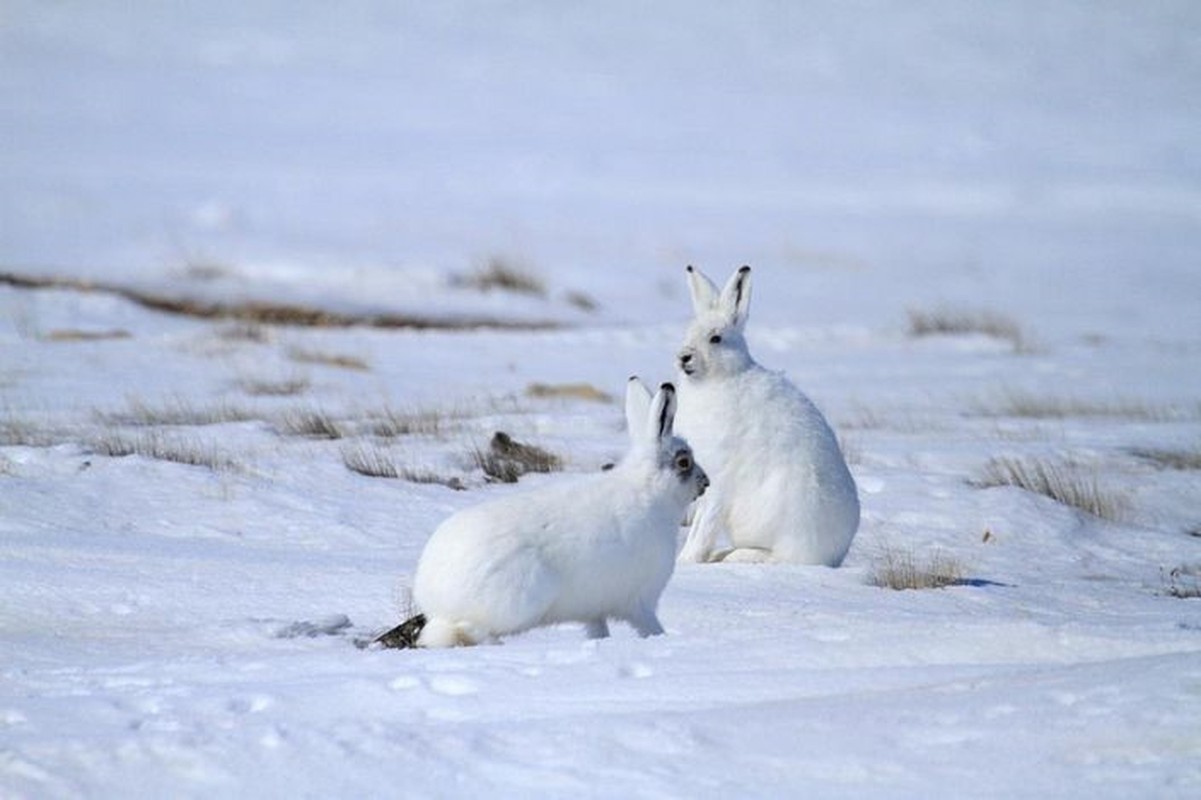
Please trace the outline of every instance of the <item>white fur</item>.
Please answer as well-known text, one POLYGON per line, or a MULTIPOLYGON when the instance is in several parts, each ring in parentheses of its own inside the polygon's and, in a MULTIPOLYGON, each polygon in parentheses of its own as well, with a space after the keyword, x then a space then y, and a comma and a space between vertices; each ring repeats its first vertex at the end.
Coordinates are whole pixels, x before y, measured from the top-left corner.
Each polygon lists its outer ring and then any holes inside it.
POLYGON ((768 560, 836 566, 843 561, 858 527, 860 510, 856 487, 831 428, 815 405, 783 375, 763 368, 750 356, 743 333, 750 303, 750 269, 745 266, 734 274, 720 293, 707 277, 691 267, 687 268, 695 315, 676 361, 680 373, 678 426, 709 473, 713 486, 697 504, 689 534, 679 558, 683 563, 715 560, 768 560), (714 553, 720 532, 725 531, 736 550, 725 554, 714 553))
POLYGON ((708 479, 694 462, 687 444, 671 434, 676 404, 674 387, 666 383, 653 397, 636 377, 627 386, 626 413, 632 447, 622 461, 609 471, 498 499, 456 513, 436 528, 420 557, 414 583, 414 600, 427 619, 417 644, 428 647, 473 644, 547 624, 572 621, 585 623, 590 638, 608 636, 607 619, 626 620, 642 636, 664 633, 655 608, 673 570, 678 523, 688 505, 704 491, 708 479))

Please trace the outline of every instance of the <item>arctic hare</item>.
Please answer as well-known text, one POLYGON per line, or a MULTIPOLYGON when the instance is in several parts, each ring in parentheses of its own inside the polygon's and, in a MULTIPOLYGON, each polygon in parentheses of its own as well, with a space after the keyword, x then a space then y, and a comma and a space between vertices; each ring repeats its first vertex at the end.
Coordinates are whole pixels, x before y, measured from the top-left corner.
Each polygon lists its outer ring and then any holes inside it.
POLYGON ((672 435, 677 395, 672 384, 663 384, 653 398, 639 379, 629 379, 625 409, 631 445, 623 461, 607 471, 487 502, 452 515, 434 531, 419 559, 413 589, 414 602, 422 612, 378 639, 392 646, 442 647, 474 644, 556 622, 584 622, 590 639, 608 636, 608 619, 626 620, 642 637, 665 632, 656 615, 658 600, 673 570, 679 522, 689 504, 703 493, 709 482, 684 441, 672 435))
POLYGON ((860 509, 856 487, 830 426, 815 405, 782 374, 765 369, 751 358, 743 333, 750 304, 750 267, 739 268, 721 291, 702 273, 690 266, 687 271, 695 315, 676 360, 680 374, 678 430, 689 442, 713 481, 712 489, 697 503, 689 533, 679 558, 684 563, 730 558, 736 560, 767 560, 836 566, 842 562, 858 529, 860 509), (718 534, 725 530, 735 550, 715 555, 718 534))

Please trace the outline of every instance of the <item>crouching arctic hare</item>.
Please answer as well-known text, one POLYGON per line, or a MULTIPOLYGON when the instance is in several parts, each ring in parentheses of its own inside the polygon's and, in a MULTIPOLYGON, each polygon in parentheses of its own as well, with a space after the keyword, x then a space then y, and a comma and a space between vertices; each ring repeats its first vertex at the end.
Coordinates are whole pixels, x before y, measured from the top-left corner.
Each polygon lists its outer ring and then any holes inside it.
POLYGON ((750 356, 744 334, 750 304, 750 267, 739 268, 720 292, 710 279, 691 266, 686 269, 695 313, 676 361, 680 373, 678 430, 690 443, 714 484, 697 506, 680 559, 683 563, 716 560, 766 560, 837 566, 843 561, 859 525, 860 511, 857 489, 831 428, 817 407, 783 375, 763 368, 750 356), (725 553, 714 553, 718 537, 724 529, 735 549, 725 553))
POLYGON ((709 482, 685 442, 672 434, 677 395, 672 384, 663 384, 653 397, 640 380, 632 377, 627 387, 625 410, 631 443, 627 455, 612 470, 487 502, 452 515, 433 532, 418 562, 412 596, 420 613, 377 640, 392 646, 444 647, 475 644, 547 624, 582 621, 592 639, 608 636, 608 619, 626 620, 642 637, 664 633, 656 614, 657 604, 673 570, 679 522, 689 504, 702 495, 709 482))

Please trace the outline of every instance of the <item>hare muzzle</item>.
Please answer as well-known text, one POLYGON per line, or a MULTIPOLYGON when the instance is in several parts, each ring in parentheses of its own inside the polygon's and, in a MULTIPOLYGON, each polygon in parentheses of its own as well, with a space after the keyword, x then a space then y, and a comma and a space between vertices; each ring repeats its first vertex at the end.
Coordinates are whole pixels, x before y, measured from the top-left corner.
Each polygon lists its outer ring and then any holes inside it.
POLYGON ((692 375, 696 369, 696 364, 695 353, 690 349, 685 349, 678 354, 678 362, 681 370, 687 375, 692 375))

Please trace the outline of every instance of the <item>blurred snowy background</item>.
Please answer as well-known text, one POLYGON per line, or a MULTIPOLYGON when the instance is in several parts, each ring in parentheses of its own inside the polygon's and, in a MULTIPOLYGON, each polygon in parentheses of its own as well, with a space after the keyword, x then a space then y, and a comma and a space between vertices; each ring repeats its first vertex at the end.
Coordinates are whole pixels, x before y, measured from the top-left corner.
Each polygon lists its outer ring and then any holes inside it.
POLYGON ((1047 309, 1069 317, 1078 305, 1110 304, 1117 324, 1167 325, 1125 294, 1131 285, 1162 280, 1201 297, 1196 260, 1201 233, 1201 7, 1192 2, 755 2, 739 3, 199 2, 193 3, 9 2, 0 7, 0 265, 11 271, 170 278, 187 265, 222 265, 247 281, 286 282, 320 273, 323 283, 389 272, 454 272, 495 256, 517 261, 553 282, 586 290, 618 317, 651 318, 663 298, 642 305, 647 286, 678 283, 678 269, 690 261, 719 272, 745 262, 767 270, 805 270, 852 303, 779 310, 818 323, 841 321, 851 308, 870 316, 889 312, 935 286, 941 300, 978 299, 1020 307, 1031 293, 1071 296, 1047 309), (1120 292, 1092 287, 1093 276, 1118 271, 1120 292))

